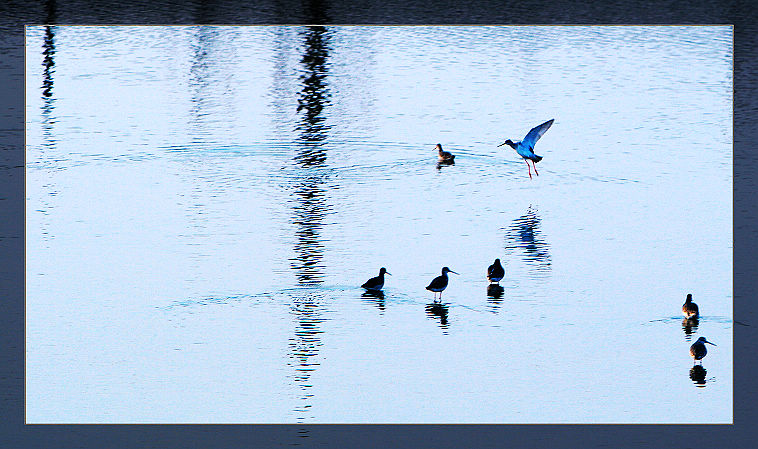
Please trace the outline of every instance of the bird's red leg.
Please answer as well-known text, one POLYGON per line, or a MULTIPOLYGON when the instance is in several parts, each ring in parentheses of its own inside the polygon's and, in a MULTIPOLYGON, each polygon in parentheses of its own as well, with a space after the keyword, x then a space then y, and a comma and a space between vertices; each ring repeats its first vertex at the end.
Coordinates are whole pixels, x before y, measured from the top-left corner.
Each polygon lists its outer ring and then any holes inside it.
POLYGON ((526 159, 524 159, 526 164, 527 164, 529 172, 530 180, 532 177, 531 172, 531 168, 529 164, 528 165, 528 160, 526 159))
POLYGON ((533 160, 533 164, 535 171, 535 172, 538 176, 540 174, 538 173, 536 168, 536 164, 533 160))

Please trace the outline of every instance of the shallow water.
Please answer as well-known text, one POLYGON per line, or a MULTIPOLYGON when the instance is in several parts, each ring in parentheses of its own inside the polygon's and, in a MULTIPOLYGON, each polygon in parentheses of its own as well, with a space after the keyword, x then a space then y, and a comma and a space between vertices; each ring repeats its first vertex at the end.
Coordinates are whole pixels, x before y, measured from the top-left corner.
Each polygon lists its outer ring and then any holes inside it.
POLYGON ((73 27, 27 27, 26 412, 29 423, 726 423, 732 421, 732 33, 727 27, 73 27), (552 117, 556 122, 536 145, 539 175, 530 179, 523 161, 501 141, 522 139, 530 128, 552 117), (425 287, 444 265, 456 271, 438 305, 425 287), (687 348, 702 334, 716 344, 695 371, 687 348), (366 295, 359 286, 383 266, 389 270, 383 295, 366 295), (486 268, 499 257, 507 270, 501 291, 487 287, 486 268), (679 307, 690 292, 703 315, 697 324, 683 322, 679 307), (456 154, 455 166, 436 166, 435 143, 456 154))

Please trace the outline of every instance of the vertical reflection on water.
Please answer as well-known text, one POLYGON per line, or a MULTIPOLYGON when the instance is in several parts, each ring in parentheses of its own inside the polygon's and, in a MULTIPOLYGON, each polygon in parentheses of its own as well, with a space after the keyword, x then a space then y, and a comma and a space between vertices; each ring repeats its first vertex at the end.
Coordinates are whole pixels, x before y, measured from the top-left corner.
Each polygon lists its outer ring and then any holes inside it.
POLYGON ((319 292, 312 292, 296 298, 291 306, 291 312, 296 316, 296 326, 293 338, 289 339, 289 355, 293 360, 295 371, 293 378, 295 384, 300 387, 301 395, 301 404, 293 410, 300 415, 296 419, 301 422, 307 418, 306 413, 310 411, 313 394, 311 392, 313 385, 310 379, 319 364, 315 359, 322 344, 319 335, 323 333, 320 326, 325 320, 324 316, 325 309, 321 302, 323 294, 319 292))
MULTIPOLYGON (((189 275, 184 281, 190 285, 203 285, 205 281, 203 263, 211 255, 205 248, 212 237, 208 231, 208 203, 206 199, 209 164, 206 152, 194 150, 186 153, 180 173, 188 191, 180 193, 179 205, 184 209, 188 224, 187 232, 181 235, 187 242, 187 246, 191 249, 189 275)), ((210 99, 213 98, 211 78, 214 74, 214 67, 210 66, 213 59, 211 52, 217 40, 217 29, 210 27, 194 27, 190 40, 191 58, 189 68, 190 107, 188 117, 188 128, 191 132, 193 144, 200 144, 197 148, 204 148, 206 137, 212 134, 212 125, 206 124, 206 118, 212 115, 211 110, 213 106, 210 99)))
MULTIPOLYGON (((294 213, 293 222, 296 227, 295 256, 289 260, 301 286, 319 286, 323 281, 323 260, 324 246, 321 234, 324 219, 330 210, 324 185, 327 180, 327 173, 324 167, 327 157, 323 146, 326 142, 329 127, 325 122, 325 109, 330 103, 326 80, 328 72, 329 31, 320 25, 306 28, 301 34, 304 44, 304 51, 300 62, 303 66, 297 111, 300 118, 296 128, 299 133, 294 161, 300 168, 294 178, 295 188, 290 203, 294 213)), ((319 364, 314 361, 322 344, 319 336, 322 332, 320 325, 324 320, 325 307, 320 303, 324 293, 318 290, 309 290, 306 294, 294 296, 292 308, 297 320, 294 338, 290 340, 290 355, 296 362, 294 380, 301 390, 301 406, 296 407, 297 421, 302 421, 313 414, 306 415, 311 406, 312 398, 310 377, 319 364)), ((317 3, 313 8, 319 10, 317 3)))
MULTIPOLYGON (((43 43, 43 66, 42 95, 43 103, 41 112, 42 118, 43 133, 46 141, 52 146, 51 138, 53 121, 51 117, 54 107, 53 89, 54 83, 53 75, 55 71, 55 27, 48 24, 45 28, 45 33, 43 43)), ((45 2, 46 18, 46 23, 51 24, 56 21, 56 4, 55 0, 48 0, 45 2)))
MULTIPOLYGON (((41 112, 42 142, 40 150, 40 160, 44 162, 43 166, 49 171, 57 169, 56 164, 59 158, 55 156, 56 140, 54 136, 54 129, 55 120, 54 115, 55 101, 53 89, 54 85, 55 59, 56 50, 55 43, 55 36, 56 26, 46 25, 42 46, 43 62, 43 69, 41 90, 42 100, 41 112)), ((53 199, 60 193, 52 181, 52 174, 47 178, 51 180, 42 186, 48 194, 40 199, 41 203, 39 211, 46 217, 40 222, 40 230, 43 240, 47 241, 54 237, 50 233, 51 226, 48 218, 53 207, 53 199)), ((56 22, 56 0, 48 0, 45 2, 46 24, 52 24, 56 22)))
POLYGON ((513 224, 506 230, 505 241, 506 239, 505 248, 506 254, 511 254, 517 251, 521 251, 523 260, 534 269, 533 274, 538 275, 548 275, 551 269, 551 258, 549 250, 549 246, 541 235, 540 227, 541 221, 535 210, 530 205, 526 213, 520 217, 514 220, 513 224))
POLYGON ((190 78, 189 83, 192 90, 190 99, 191 103, 190 113, 193 127, 193 136, 195 141, 212 133, 205 128, 204 118, 210 115, 211 101, 213 97, 209 91, 211 86, 211 78, 214 72, 210 65, 212 59, 209 55, 218 36, 217 28, 201 26, 193 28, 196 32, 195 41, 191 43, 192 59, 189 69, 190 78))
POLYGON ((682 322, 682 328, 685 334, 685 341, 691 341, 692 334, 697 332, 698 327, 699 323, 699 319, 695 318, 684 318, 682 322))
POLYGON ((323 168, 327 158, 326 152, 323 148, 330 126, 325 123, 324 109, 330 104, 326 80, 328 68, 327 62, 329 34, 325 27, 315 26, 307 28, 303 35, 305 49, 301 62, 305 71, 300 77, 302 87, 298 100, 297 110, 301 117, 295 129, 300 133, 298 140, 299 145, 294 160, 303 170, 299 173, 294 193, 295 197, 292 203, 295 214, 293 221, 298 228, 296 232, 295 256, 291 261, 291 266, 297 274, 300 285, 319 284, 323 277, 323 245, 320 240, 320 232, 324 219, 330 208, 326 200, 323 185, 326 181, 327 172, 323 168))

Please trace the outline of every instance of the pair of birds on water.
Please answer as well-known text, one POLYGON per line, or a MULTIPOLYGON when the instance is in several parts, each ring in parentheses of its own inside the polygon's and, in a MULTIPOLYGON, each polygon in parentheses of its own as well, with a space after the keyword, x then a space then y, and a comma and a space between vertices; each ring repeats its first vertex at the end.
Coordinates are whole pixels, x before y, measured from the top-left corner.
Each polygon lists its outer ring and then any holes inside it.
MULTIPOLYGON (((537 141, 553 124, 554 119, 551 119, 531 129, 521 141, 514 142, 508 139, 497 147, 507 145, 512 148, 524 159, 529 171, 529 177, 532 178, 529 162, 531 159, 535 174, 539 175, 535 164, 544 158, 534 153, 534 147, 537 141)), ((443 150, 441 144, 438 143, 435 148, 438 150, 438 160, 440 164, 453 164, 455 156, 451 153, 443 150)))
MULTIPOLYGON (((426 289, 435 293, 435 303, 437 299, 436 294, 439 292, 441 301, 441 295, 448 285, 448 273, 459 274, 447 267, 443 267, 441 271, 441 275, 433 279, 426 289)), ((383 287, 385 274, 392 275, 383 266, 379 271, 379 275, 370 279, 364 283, 361 287, 369 291, 380 291, 383 287)), ((504 277, 505 272, 498 257, 493 264, 488 267, 487 274, 487 279, 491 282, 499 282, 504 277)))
MULTIPOLYGON (((706 356, 707 352, 706 343, 716 346, 714 343, 709 342, 706 338, 701 336, 690 348, 690 354, 693 358, 695 362, 700 361, 706 356)), ((695 320, 699 319, 699 309, 696 303, 692 302, 692 294, 688 294, 686 298, 685 302, 682 306, 682 312, 687 320, 695 320)))
MULTIPOLYGON (((443 267, 441 275, 433 279, 431 283, 425 288, 435 293, 435 303, 436 301, 436 293, 440 293, 440 299, 441 297, 441 292, 448 286, 448 279, 447 274, 450 273, 459 274, 447 267, 443 267)), ((369 291, 379 291, 383 288, 384 282, 384 274, 392 275, 383 267, 379 270, 379 275, 370 279, 364 283, 361 287, 369 291)))

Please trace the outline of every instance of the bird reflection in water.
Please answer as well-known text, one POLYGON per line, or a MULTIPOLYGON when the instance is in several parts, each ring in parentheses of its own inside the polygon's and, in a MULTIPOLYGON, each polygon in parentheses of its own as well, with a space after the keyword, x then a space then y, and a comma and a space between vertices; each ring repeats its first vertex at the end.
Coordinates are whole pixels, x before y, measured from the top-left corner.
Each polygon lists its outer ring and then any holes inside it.
POLYGON ((685 341, 691 341, 692 334, 697 332, 698 327, 699 323, 699 318, 684 318, 682 322, 682 328, 685 334, 685 341))
POLYGON ((498 310, 502 302, 502 296, 504 292, 504 288, 498 284, 489 284, 487 288, 488 304, 491 312, 496 313, 498 310))
POLYGON ((695 385, 700 388, 705 387, 707 370, 701 365, 694 365, 689 371, 689 376, 695 385))
POLYGON ((425 309, 427 316, 433 319, 439 319, 441 328, 446 329, 448 328, 448 313, 449 309, 448 305, 444 304, 440 302, 434 302, 426 305, 425 309))
POLYGON ((382 313, 385 309, 385 297, 384 292, 380 290, 376 291, 369 290, 364 292, 363 292, 361 296, 370 302, 376 305, 379 309, 382 313))
POLYGON ((541 221, 536 211, 530 205, 526 213, 520 217, 514 220, 513 224, 505 230, 505 249, 507 253, 521 252, 523 260, 534 269, 534 274, 545 275, 551 270, 551 257, 548 245, 542 236, 540 229, 541 221))

